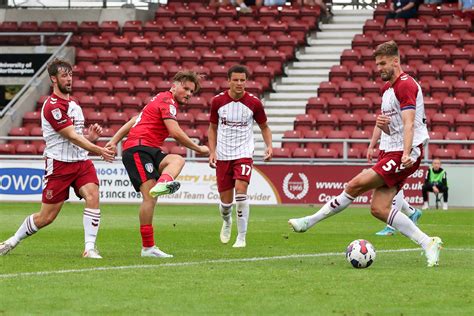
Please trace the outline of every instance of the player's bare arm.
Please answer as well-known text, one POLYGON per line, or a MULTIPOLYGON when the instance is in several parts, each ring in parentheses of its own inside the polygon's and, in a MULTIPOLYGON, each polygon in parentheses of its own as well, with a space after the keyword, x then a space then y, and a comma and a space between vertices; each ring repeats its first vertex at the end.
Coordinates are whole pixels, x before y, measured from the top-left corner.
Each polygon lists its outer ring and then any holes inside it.
POLYGON ((382 131, 381 130, 379 127, 375 126, 373 131, 371 140, 368 147, 367 154, 367 159, 370 164, 372 162, 374 150, 377 143, 381 136, 382 131))
POLYGON ((209 164, 211 168, 216 168, 217 159, 216 154, 217 137, 217 133, 218 125, 211 122, 209 128, 208 132, 209 152, 209 164))
POLYGON ((164 122, 165 126, 166 126, 171 137, 178 141, 182 145, 203 155, 209 155, 209 148, 206 146, 202 146, 198 145, 192 141, 180 127, 176 120, 170 119, 165 119, 164 122))
POLYGON ((389 117, 385 115, 378 115, 376 121, 376 126, 382 130, 382 131, 388 135, 390 135, 390 131, 389 127, 390 121, 390 117, 389 117))
POLYGON ((134 116, 115 133, 111 140, 107 143, 105 147, 110 149, 116 152, 116 147, 119 142, 127 135, 132 127, 136 122, 138 116, 134 116))
POLYGON ((401 160, 404 167, 407 168, 411 167, 414 163, 410 156, 413 144, 414 131, 414 127, 415 115, 416 111, 413 109, 406 109, 408 110, 403 110, 401 114, 403 123, 403 132, 404 146, 403 155, 401 160))
POLYGON ((90 142, 94 142, 102 135, 103 129, 99 124, 95 123, 95 124, 89 126, 88 130, 88 134, 86 137, 90 142))
POLYGON ((97 154, 103 157, 104 160, 111 163, 114 159, 115 153, 111 150, 106 148, 100 147, 90 142, 88 139, 81 135, 77 134, 73 126, 69 126, 62 129, 58 132, 61 136, 67 139, 76 145, 86 150, 97 154))
POLYGON ((271 130, 267 123, 266 122, 258 125, 261 130, 262 134, 266 147, 264 157, 264 161, 269 161, 271 160, 273 156, 272 143, 272 135, 271 130))

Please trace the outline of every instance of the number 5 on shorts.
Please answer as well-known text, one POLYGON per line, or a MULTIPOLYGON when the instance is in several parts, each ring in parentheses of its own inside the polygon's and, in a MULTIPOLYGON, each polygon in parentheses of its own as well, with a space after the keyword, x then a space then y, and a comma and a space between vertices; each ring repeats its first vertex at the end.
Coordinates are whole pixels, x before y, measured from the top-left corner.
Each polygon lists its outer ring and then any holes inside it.
POLYGON ((382 169, 387 172, 389 172, 392 168, 396 166, 396 162, 392 159, 390 160, 386 163, 386 164, 382 166, 382 169))
POLYGON ((248 165, 242 164, 241 165, 242 175, 245 176, 249 176, 251 172, 252 167, 248 165))

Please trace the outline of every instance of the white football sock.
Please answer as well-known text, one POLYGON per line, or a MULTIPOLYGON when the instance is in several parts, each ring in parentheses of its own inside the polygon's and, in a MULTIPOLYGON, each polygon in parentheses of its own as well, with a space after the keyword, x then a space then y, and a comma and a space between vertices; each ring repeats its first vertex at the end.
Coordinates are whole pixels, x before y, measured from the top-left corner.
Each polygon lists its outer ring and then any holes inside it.
POLYGON ((33 219, 34 215, 33 214, 29 216, 28 216, 20 226, 16 233, 10 238, 6 242, 12 245, 12 246, 16 246, 20 241, 34 234, 39 230, 35 224, 33 219))
POLYGON ((309 222, 309 228, 313 226, 320 221, 327 218, 340 212, 346 208, 356 199, 352 197, 344 191, 340 195, 334 198, 328 202, 318 211, 312 215, 307 217, 309 222))
POLYGON ((418 244, 424 249, 428 246, 431 241, 430 237, 423 232, 404 214, 395 209, 392 209, 387 220, 387 224, 391 225, 413 241, 418 244))
POLYGON ((90 250, 95 249, 95 244, 100 223, 100 209, 84 208, 83 219, 84 232, 85 244, 85 249, 86 251, 90 250))
POLYGON ((223 220, 227 222, 228 222, 231 220, 232 214, 232 203, 228 204, 222 203, 222 201, 219 205, 219 210, 223 220))
POLYGON ((416 209, 409 204, 406 200, 403 200, 403 202, 401 210, 404 214, 408 216, 412 216, 416 211, 416 209))
POLYGON ((393 208, 402 211, 405 215, 410 216, 414 214, 416 210, 408 204, 408 203, 404 198, 404 194, 403 190, 400 190, 394 198, 392 204, 393 208))
POLYGON ((246 194, 236 194, 235 198, 236 202, 237 220, 237 224, 238 234, 237 238, 244 239, 246 235, 248 223, 249 215, 249 205, 246 194))

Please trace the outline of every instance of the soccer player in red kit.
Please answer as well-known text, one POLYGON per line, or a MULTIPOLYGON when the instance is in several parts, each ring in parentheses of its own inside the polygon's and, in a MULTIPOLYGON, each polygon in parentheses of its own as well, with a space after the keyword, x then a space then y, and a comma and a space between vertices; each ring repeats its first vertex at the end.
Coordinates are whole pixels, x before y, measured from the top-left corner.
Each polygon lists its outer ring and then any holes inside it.
POLYGON ((340 212, 349 206, 356 197, 370 190, 374 189, 371 205, 372 215, 398 230, 403 234, 421 246, 424 250, 428 267, 437 266, 442 242, 439 237, 430 237, 423 232, 404 214, 392 206, 392 200, 402 187, 405 180, 418 169, 422 158, 423 148, 429 138, 425 120, 423 97, 420 85, 411 77, 402 71, 400 63, 400 58, 397 44, 393 41, 389 41, 378 46, 374 53, 376 64, 382 78, 386 82, 382 90, 381 115, 377 117, 376 125, 382 132, 380 145, 382 149, 377 163, 370 169, 364 171, 352 179, 342 193, 328 202, 315 214, 302 218, 290 219, 289 223, 295 232, 304 232, 320 221, 340 212))
POLYGON ((139 115, 133 118, 118 130, 106 147, 115 150, 116 146, 124 137, 129 136, 123 145, 124 150, 122 160, 132 183, 136 191, 141 193, 143 200, 140 207, 139 217, 142 240, 141 257, 169 258, 173 256, 162 251, 154 244, 153 215, 158 196, 175 192, 180 188, 180 183, 174 180, 181 172, 185 162, 184 158, 175 154, 166 154, 162 152, 160 147, 166 138, 170 136, 174 138, 182 145, 193 150, 202 155, 209 155, 209 147, 196 145, 184 132, 179 126, 176 117, 179 104, 185 104, 192 95, 199 90, 199 77, 195 72, 183 71, 176 74, 173 80, 172 88, 168 91, 160 93, 153 98, 143 109, 139 115))
POLYGON ((82 257, 99 259, 101 258, 95 246, 96 238, 100 223, 99 194, 99 183, 93 163, 88 158, 88 152, 92 152, 102 156, 105 161, 112 162, 114 158, 114 152, 108 149, 97 146, 92 143, 101 135, 102 129, 98 124, 90 125, 87 137, 83 136, 84 118, 82 110, 75 100, 70 97, 72 90, 72 67, 67 61, 56 59, 48 65, 48 72, 53 85, 53 94, 44 102, 41 112, 41 123, 46 146, 44 153, 46 166, 41 208, 39 212, 28 216, 14 235, 0 245, 0 255, 5 255, 18 245, 21 241, 54 221, 60 211, 63 204, 69 197, 69 188, 73 187, 77 195, 85 200, 85 208, 83 214, 83 222, 85 234, 85 250, 82 257))
POLYGON ((247 197, 247 191, 253 165, 254 140, 253 135, 253 121, 255 120, 260 128, 266 147, 264 160, 268 161, 273 157, 272 146, 272 134, 267 122, 267 118, 261 101, 256 97, 245 91, 245 84, 249 74, 247 68, 238 64, 230 68, 227 73, 229 85, 229 89, 212 98, 210 124, 208 136, 210 152, 209 160, 210 166, 216 169, 218 190, 220 195, 219 209, 223 220, 220 236, 221 242, 225 244, 230 241, 232 222, 232 206, 234 198, 234 188, 236 205, 238 234, 233 247, 237 248, 246 247, 246 237, 249 215, 249 203, 247 197))

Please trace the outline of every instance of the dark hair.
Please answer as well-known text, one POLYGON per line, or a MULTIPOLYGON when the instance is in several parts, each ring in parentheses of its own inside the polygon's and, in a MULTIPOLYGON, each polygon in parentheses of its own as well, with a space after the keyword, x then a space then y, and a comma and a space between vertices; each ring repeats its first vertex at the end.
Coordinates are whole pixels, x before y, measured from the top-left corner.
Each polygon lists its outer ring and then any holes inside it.
POLYGON ((189 81, 195 84, 195 89, 194 93, 197 93, 200 89, 200 80, 203 76, 193 71, 181 71, 177 73, 176 74, 173 79, 173 82, 178 82, 183 83, 187 81, 189 81))
POLYGON ((228 79, 230 79, 232 75, 232 73, 245 73, 247 79, 249 76, 249 72, 246 66, 240 65, 234 65, 228 70, 227 75, 228 79))
POLYGON ((54 60, 49 63, 47 68, 48 70, 49 76, 57 76, 59 69, 64 69, 65 71, 72 72, 72 66, 68 61, 56 58, 54 60))
POLYGON ((392 40, 378 45, 373 55, 375 59, 378 56, 386 56, 395 57, 399 56, 399 52, 398 47, 395 41, 392 40))

